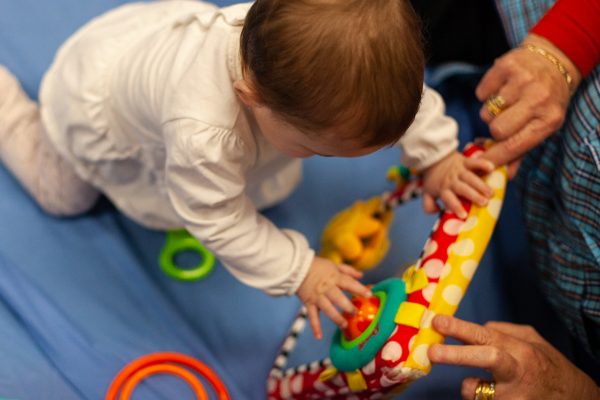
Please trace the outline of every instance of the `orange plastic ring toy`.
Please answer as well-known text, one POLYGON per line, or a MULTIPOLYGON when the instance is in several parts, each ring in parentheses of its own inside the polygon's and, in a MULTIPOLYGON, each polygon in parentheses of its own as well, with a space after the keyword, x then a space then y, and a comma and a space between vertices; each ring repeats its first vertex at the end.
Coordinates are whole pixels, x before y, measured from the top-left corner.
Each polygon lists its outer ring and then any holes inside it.
POLYGON ((182 367, 172 364, 157 364, 144 367, 136 372, 126 381, 120 396, 120 399, 125 400, 129 400, 135 388, 139 383, 141 381, 155 374, 170 374, 178 376, 187 382, 191 387, 199 400, 208 400, 208 396, 202 384, 197 377, 188 370, 182 367))
MULTIPOLYGON (((208 381, 217 395, 219 400, 230 400, 231 398, 226 387, 217 375, 207 366, 203 363, 189 356, 180 353, 168 352, 159 352, 140 357, 129 364, 119 372, 110 385, 106 395, 105 400, 117 400, 126 399, 122 396, 118 397, 119 393, 138 371, 147 369, 149 366, 170 364, 168 365, 178 364, 189 368, 193 371, 198 373, 208 381)), ((137 382, 138 384, 144 377, 154 374, 150 371, 143 374, 141 372, 137 382)))

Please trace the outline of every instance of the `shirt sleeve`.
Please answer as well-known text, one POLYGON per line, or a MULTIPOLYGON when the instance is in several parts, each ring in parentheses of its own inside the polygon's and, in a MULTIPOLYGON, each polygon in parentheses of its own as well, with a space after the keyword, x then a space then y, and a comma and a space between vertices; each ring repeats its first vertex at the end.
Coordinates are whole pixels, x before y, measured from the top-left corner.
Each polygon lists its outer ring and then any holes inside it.
POLYGON ((402 162, 408 167, 421 171, 436 163, 458 148, 458 127, 456 122, 445 114, 445 103, 439 94, 431 88, 424 86, 422 101, 414 121, 409 128, 397 143, 401 149, 403 157, 402 162))
POLYGON ((293 230, 279 229, 257 211, 245 192, 245 172, 254 159, 254 151, 240 138, 229 130, 211 127, 194 120, 178 120, 167 124, 164 131, 167 145, 166 185, 169 197, 176 213, 180 216, 186 229, 206 246, 226 267, 236 278, 248 285, 261 289, 271 295, 289 295, 294 294, 304 278, 315 256, 303 235, 293 230))
POLYGON ((563 51, 578 68, 585 78, 595 67, 600 61, 600 0, 558 0, 553 6, 531 31, 549 40, 563 51))

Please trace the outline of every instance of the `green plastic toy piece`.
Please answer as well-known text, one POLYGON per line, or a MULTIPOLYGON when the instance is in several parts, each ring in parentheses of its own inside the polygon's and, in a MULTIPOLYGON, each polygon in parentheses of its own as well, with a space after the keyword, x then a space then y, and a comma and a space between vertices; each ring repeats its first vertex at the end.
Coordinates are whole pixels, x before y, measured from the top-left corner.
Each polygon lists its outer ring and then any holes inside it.
POLYGON ((359 336, 351 341, 349 341, 341 334, 341 344, 344 349, 349 349, 358 345, 367 339, 371 335, 378 323, 383 309, 386 301, 387 296, 385 292, 377 292, 372 294, 380 299, 380 306, 374 319, 364 332, 359 336))
POLYGON ((162 269, 168 276, 181 281, 193 281, 201 279, 205 277, 211 272, 214 267, 215 259, 214 255, 207 250, 197 239, 192 236, 185 230, 174 230, 167 232, 166 242, 162 249, 159 260, 159 263, 162 269), (181 268, 175 264, 175 259, 176 253, 191 251, 196 252, 201 256, 201 261, 195 268, 189 269, 185 269, 181 268))
POLYGON ((363 334, 353 341, 349 342, 344 339, 341 332, 338 328, 333 337, 330 348, 330 358, 335 368, 340 371, 354 371, 361 368, 375 358, 378 352, 394 330, 396 326, 395 319, 396 314, 401 303, 407 299, 405 284, 400 278, 391 278, 381 282, 372 288, 373 295, 380 296, 380 308, 375 319, 363 334))

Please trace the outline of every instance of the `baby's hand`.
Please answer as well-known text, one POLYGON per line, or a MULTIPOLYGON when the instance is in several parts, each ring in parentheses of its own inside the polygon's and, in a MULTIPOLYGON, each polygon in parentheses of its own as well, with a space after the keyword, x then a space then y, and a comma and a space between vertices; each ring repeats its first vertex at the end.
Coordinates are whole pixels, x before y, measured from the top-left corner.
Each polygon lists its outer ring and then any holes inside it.
POLYGON ((309 320, 314 335, 319 341, 322 337, 319 311, 321 310, 337 325, 341 328, 345 328, 347 323, 340 311, 351 313, 356 311, 354 305, 342 291, 346 290, 356 296, 371 297, 371 291, 356 279, 362 278, 362 273, 347 265, 338 265, 329 260, 316 256, 307 275, 296 293, 307 309, 309 320))
POLYGON ((435 200, 438 197, 448 210, 453 212, 461 218, 466 218, 467 214, 458 196, 481 206, 486 205, 489 197, 493 196, 493 191, 481 178, 476 172, 480 174, 487 174, 493 171, 495 167, 491 162, 481 158, 466 158, 461 154, 455 152, 428 168, 424 174, 424 183, 423 206, 425 211, 431 213, 438 212, 439 208, 435 200))

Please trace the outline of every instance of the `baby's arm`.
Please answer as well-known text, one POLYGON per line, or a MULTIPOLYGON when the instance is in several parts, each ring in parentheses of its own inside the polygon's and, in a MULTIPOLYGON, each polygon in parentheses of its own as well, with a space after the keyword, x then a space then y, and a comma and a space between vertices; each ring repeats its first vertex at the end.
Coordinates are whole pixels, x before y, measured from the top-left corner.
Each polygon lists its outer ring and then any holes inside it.
POLYGON ((173 208, 187 230, 202 242, 224 265, 241 282, 264 291, 270 295, 293 295, 301 284, 314 258, 314 252, 300 233, 290 230, 279 229, 258 212, 246 193, 246 172, 255 159, 254 150, 235 134, 227 130, 204 125, 198 121, 188 120, 170 122, 164 131, 167 144, 166 189, 173 208))
POLYGON ((245 193, 245 178, 246 162, 253 162, 254 156, 239 138, 223 130, 204 126, 196 121, 183 120, 169 123, 164 133, 167 141, 167 191, 174 209, 187 229, 215 254, 234 276, 245 284, 262 290, 271 295, 288 295, 297 294, 307 307, 315 336, 320 337, 319 310, 323 310, 336 324, 343 325, 345 321, 338 310, 352 312, 354 308, 342 291, 347 290, 360 296, 371 292, 356 280, 362 274, 346 266, 339 266, 328 260, 316 256, 306 240, 299 232, 279 229, 257 211, 245 193))
POLYGON ((355 307, 343 292, 344 290, 358 296, 371 297, 371 291, 357 280, 362 277, 362 273, 352 267, 345 265, 339 265, 325 258, 315 257, 307 275, 297 291, 297 295, 306 307, 311 327, 316 338, 321 340, 322 334, 319 312, 323 311, 332 321, 342 329, 348 324, 338 309, 348 313, 355 313, 355 307))
POLYGON ((424 85, 423 97, 420 108, 413 123, 398 143, 403 151, 403 164, 418 171, 424 175, 424 186, 423 207, 428 212, 437 212, 438 208, 435 200, 439 198, 446 208, 460 216, 464 215, 465 211, 457 196, 479 204, 484 204, 491 195, 491 189, 484 183, 479 174, 491 172, 495 168, 492 164, 481 159, 473 158, 467 159, 455 151, 458 146, 458 127, 455 121, 445 114, 445 106, 440 94, 424 85))

